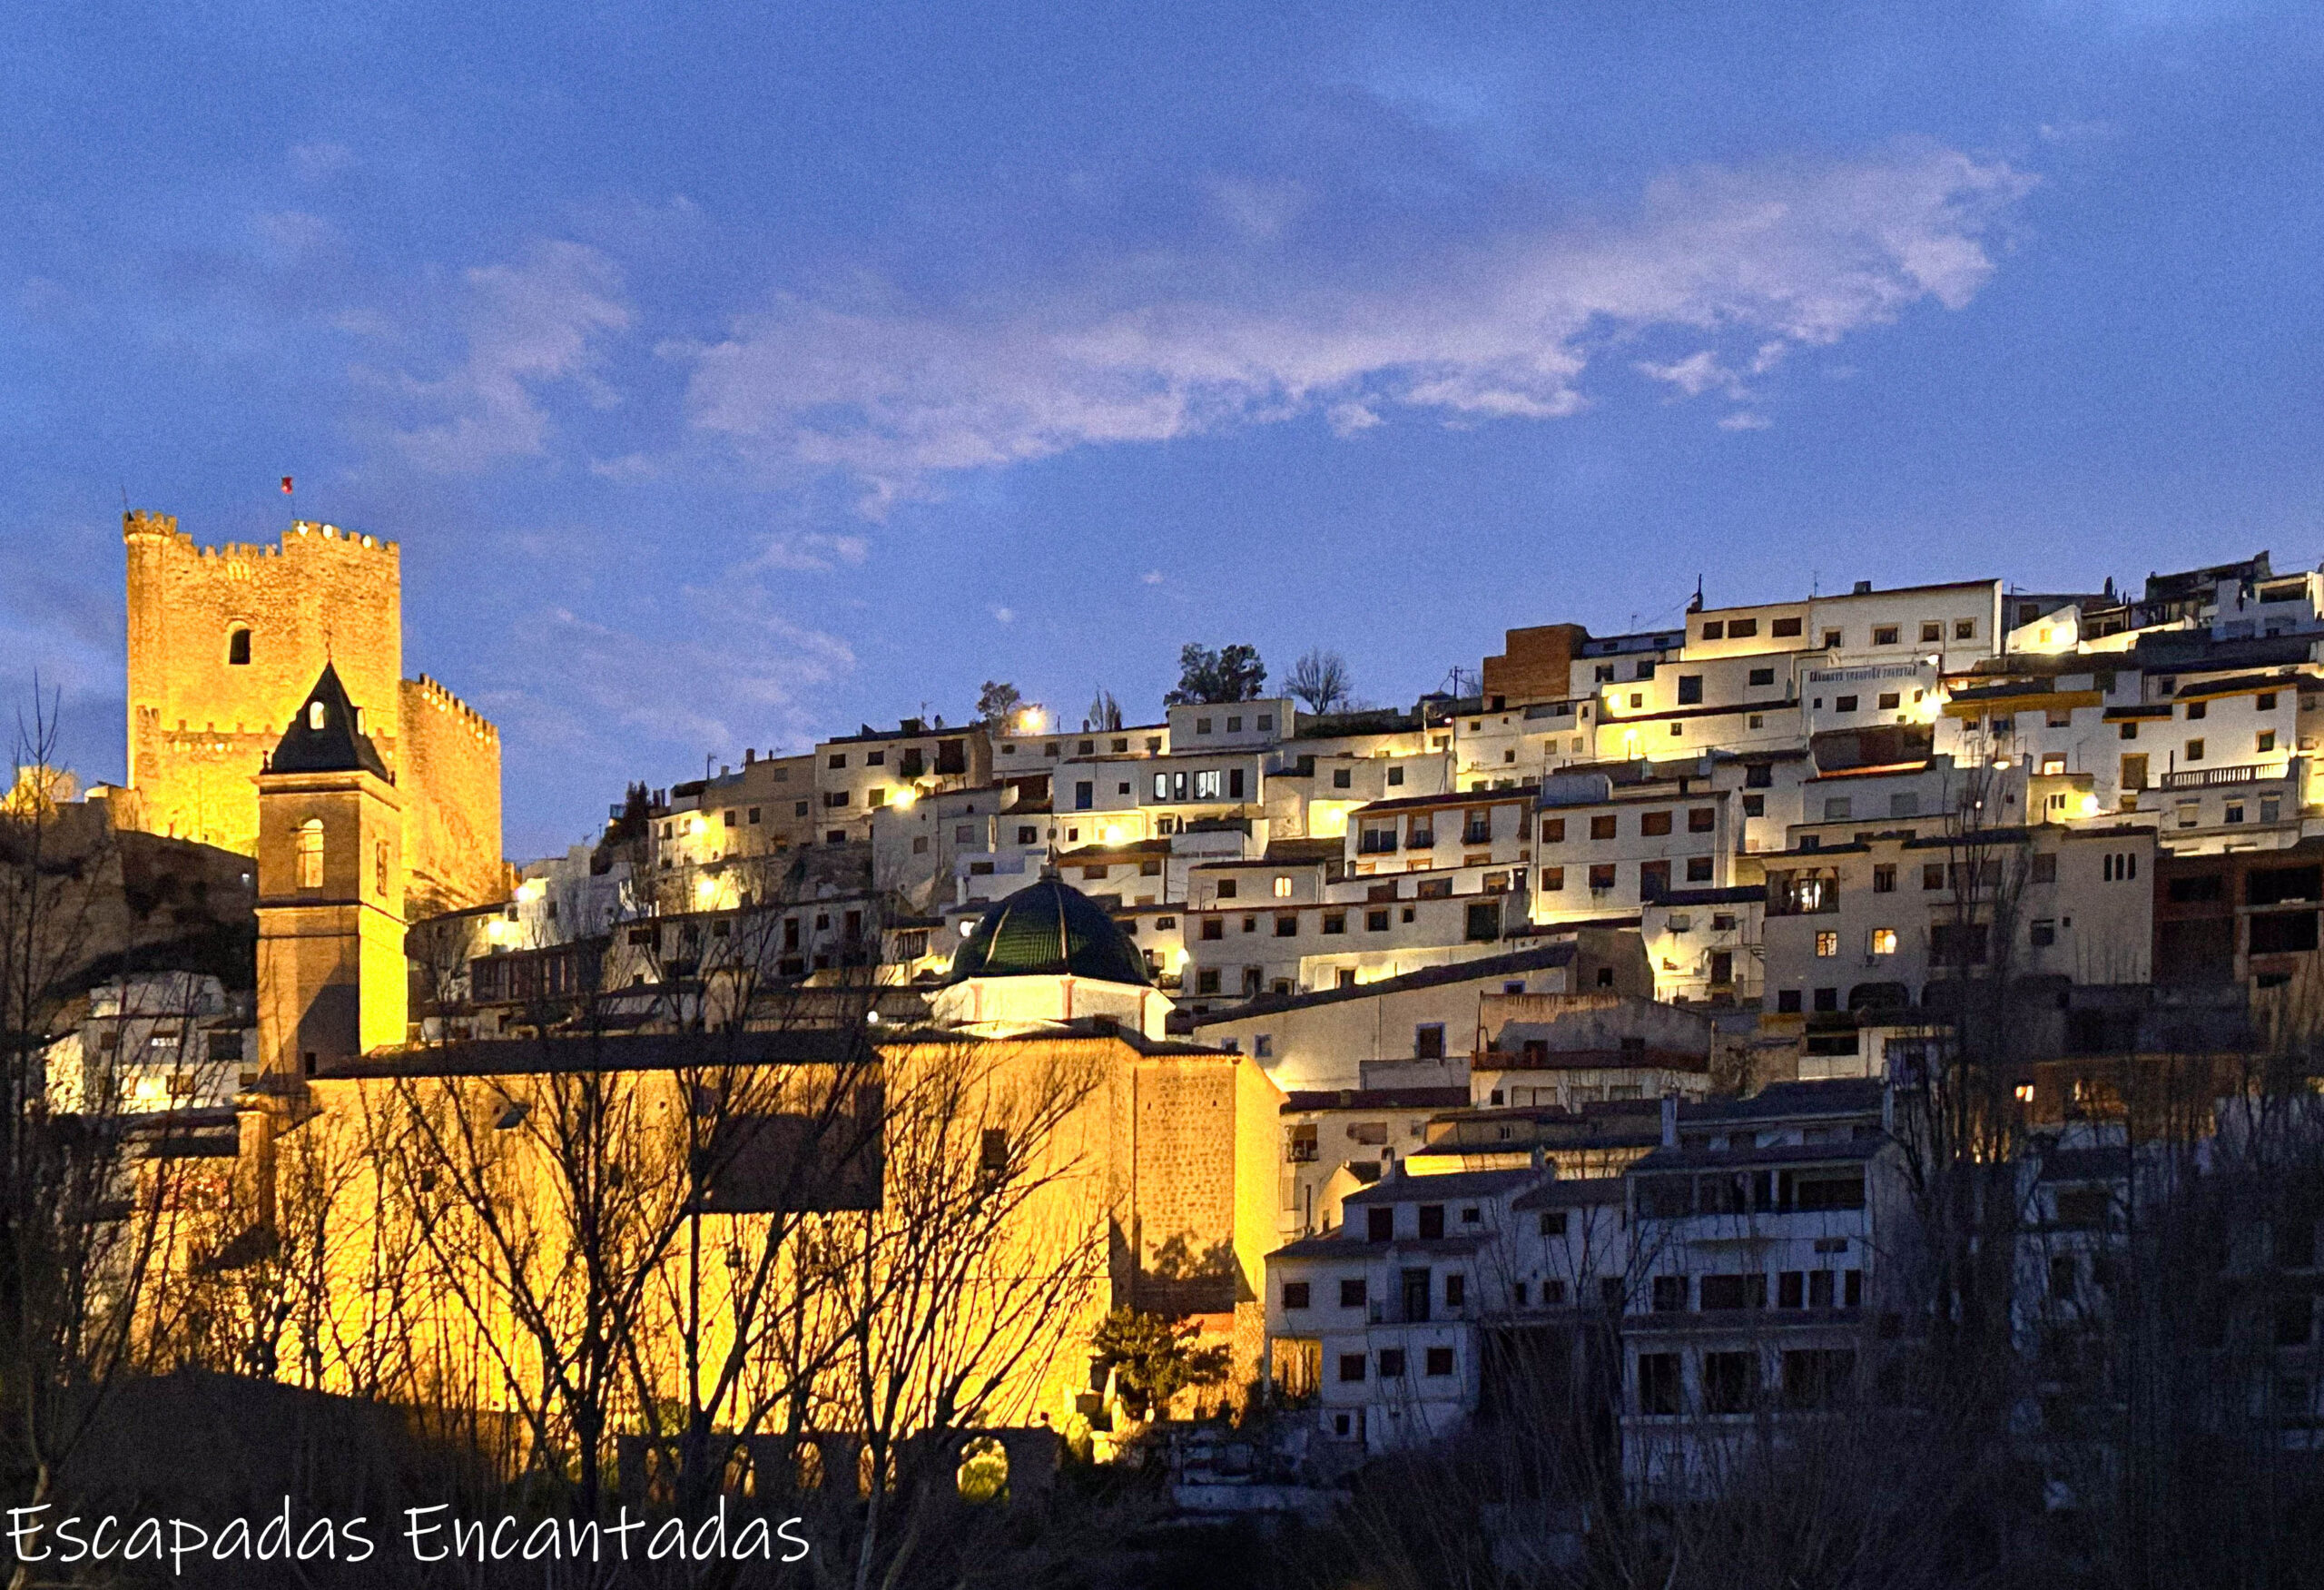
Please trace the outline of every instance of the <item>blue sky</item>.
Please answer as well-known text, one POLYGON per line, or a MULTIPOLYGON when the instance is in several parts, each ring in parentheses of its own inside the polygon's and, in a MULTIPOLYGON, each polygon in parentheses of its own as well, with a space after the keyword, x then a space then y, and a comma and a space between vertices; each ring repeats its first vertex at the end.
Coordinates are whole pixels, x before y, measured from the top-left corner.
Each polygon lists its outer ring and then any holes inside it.
POLYGON ((2323 558, 2324 24, 2312 5, 2086 3, 1990 6, 872 5, 277 5, 16 6, 0 27, 0 688, 24 700, 34 668, 64 693, 74 762, 97 777, 121 767, 121 495, 210 541, 271 538, 288 519, 276 478, 297 475, 300 510, 403 542, 409 671, 436 674, 503 725, 510 852, 530 855, 586 835, 622 786, 921 710, 963 716, 987 676, 1075 716, 1098 686, 1152 714, 1184 640, 1256 642, 1278 674, 1308 645, 1339 648, 1369 699, 1408 701, 1524 623, 1573 618, 1602 631, 1668 618, 1702 577, 1714 601, 1772 598, 1834 582, 1994 576, 2054 589, 2271 548, 2280 567, 2323 558))

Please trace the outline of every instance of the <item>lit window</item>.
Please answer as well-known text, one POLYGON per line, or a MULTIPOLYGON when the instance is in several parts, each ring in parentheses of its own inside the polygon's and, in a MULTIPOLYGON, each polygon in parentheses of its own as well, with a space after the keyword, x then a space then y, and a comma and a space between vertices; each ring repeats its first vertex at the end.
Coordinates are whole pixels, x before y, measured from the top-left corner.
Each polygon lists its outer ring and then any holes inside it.
POLYGON ((324 840, 323 824, 320 818, 310 818, 299 826, 296 839, 299 886, 303 889, 320 888, 323 882, 324 840))
POLYGON ((1897 936, 1895 929, 1886 928, 1871 929, 1869 939, 1869 953, 1876 958, 1893 955, 1896 953, 1897 936))
POLYGON ((310 703, 309 713, 310 730, 320 731, 325 727, 326 720, 326 709, 322 701, 317 700, 310 703))
POLYGON ((1815 954, 1820 958, 1837 957, 1838 952, 1838 933, 1835 931, 1825 931, 1817 933, 1815 942, 1815 954))
POLYGON ((1274 880, 1274 894, 1276 898, 1289 898, 1293 893, 1293 880, 1287 875, 1278 875, 1274 880))

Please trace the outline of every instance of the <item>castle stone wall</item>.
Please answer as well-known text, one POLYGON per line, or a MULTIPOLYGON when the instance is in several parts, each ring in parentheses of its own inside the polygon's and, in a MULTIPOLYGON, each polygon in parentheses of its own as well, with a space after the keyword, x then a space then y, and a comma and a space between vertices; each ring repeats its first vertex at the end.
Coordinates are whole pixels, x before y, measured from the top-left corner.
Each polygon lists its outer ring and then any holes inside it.
POLYGON ((501 837, 500 749, 497 728, 424 673, 419 679, 401 681, 399 782, 409 789, 406 805, 406 853, 414 917, 499 900, 505 896, 501 837))
POLYGON ((415 904, 440 910, 501 898, 499 746, 494 727, 432 679, 402 678, 399 548, 395 543, 317 523, 296 521, 278 544, 200 547, 167 514, 124 514, 128 622, 128 772, 140 828, 252 855, 258 847, 257 775, 327 661, 334 665, 374 744, 398 776, 415 904), (231 660, 235 630, 249 631, 249 661, 231 660))
POLYGON ((150 831, 254 854, 257 842, 256 775, 328 660, 334 663, 351 700, 366 712, 366 731, 392 766, 397 748, 401 664, 399 555, 396 545, 318 525, 296 524, 278 546, 197 547, 169 515, 125 515, 128 615, 129 782, 139 794, 140 822, 150 831), (249 663, 230 662, 231 635, 240 627, 251 631, 249 663))

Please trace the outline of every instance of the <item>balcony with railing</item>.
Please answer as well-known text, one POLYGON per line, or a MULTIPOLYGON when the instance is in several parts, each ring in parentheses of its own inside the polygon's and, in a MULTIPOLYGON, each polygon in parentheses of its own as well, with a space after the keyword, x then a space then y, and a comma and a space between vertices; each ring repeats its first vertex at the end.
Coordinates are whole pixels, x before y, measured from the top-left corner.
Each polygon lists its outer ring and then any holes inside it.
POLYGON ((2159 783, 2162 789, 2174 791, 2245 785, 2287 778, 2292 774, 2290 765, 2240 765, 2180 770, 2165 773, 2159 783))

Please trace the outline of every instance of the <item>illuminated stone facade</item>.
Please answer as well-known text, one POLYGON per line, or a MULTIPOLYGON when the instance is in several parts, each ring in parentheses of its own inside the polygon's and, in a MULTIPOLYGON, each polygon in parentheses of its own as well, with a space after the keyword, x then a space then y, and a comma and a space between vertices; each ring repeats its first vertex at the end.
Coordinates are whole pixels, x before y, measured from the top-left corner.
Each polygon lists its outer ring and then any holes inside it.
POLYGON ((367 710, 369 736, 397 778, 414 908, 456 908, 501 898, 499 746, 496 728, 433 680, 401 677, 400 567, 398 545, 325 525, 297 522, 277 545, 197 546, 170 515, 125 514, 128 627, 128 777, 141 829, 255 855, 261 837, 256 775, 326 662, 337 669, 350 700, 367 710))

